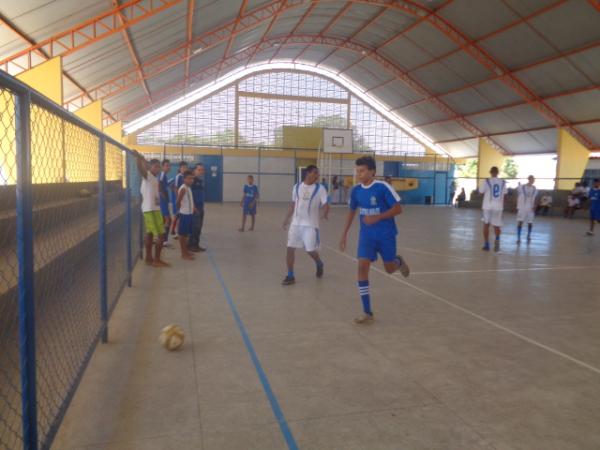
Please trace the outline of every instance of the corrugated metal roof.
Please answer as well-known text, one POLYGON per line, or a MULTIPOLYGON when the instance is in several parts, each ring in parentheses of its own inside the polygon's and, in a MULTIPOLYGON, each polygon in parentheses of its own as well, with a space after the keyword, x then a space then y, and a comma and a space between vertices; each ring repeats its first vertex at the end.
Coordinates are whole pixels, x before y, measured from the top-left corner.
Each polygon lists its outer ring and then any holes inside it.
MULTIPOLYGON (((424 126, 422 130, 434 140, 471 139, 443 144, 456 156, 473 155, 473 126, 484 135, 524 129, 528 132, 496 135, 492 139, 508 151, 516 153, 550 151, 555 145, 555 129, 539 130, 554 125, 534 104, 529 106, 513 85, 505 82, 508 76, 515 76, 532 96, 549 97, 545 102, 565 121, 581 123, 575 128, 600 149, 600 14, 588 1, 522 0, 414 0, 409 4, 397 2, 369 4, 339 0, 317 2, 284 0, 285 9, 278 15, 279 0, 248 0, 243 19, 235 28, 242 30, 232 41, 228 56, 235 55, 260 42, 270 25, 269 39, 277 38, 281 45, 302 20, 296 32, 309 42, 269 47, 255 55, 253 62, 267 61, 272 58, 291 60, 298 58, 312 64, 322 61, 323 66, 338 71, 351 67, 344 75, 350 78, 410 122, 424 124, 462 115, 473 125, 468 127, 453 119, 424 126), (348 49, 310 43, 322 36, 351 40, 379 53, 430 93, 425 95, 361 52, 348 49), (456 42, 455 36, 463 36, 484 50, 492 62, 479 60, 469 48, 456 42), (435 95, 452 110, 452 115, 431 101, 412 103, 435 95), (494 63, 515 71, 502 79, 492 69, 494 63), (445 22, 430 20, 433 14, 439 14, 445 22), (425 9, 418 14, 411 13, 419 4, 425 9), (445 23, 455 31, 444 32, 445 23)), ((188 2, 184 0, 128 28, 127 32, 144 69, 155 103, 160 104, 182 84, 185 74, 183 61, 166 71, 155 70, 161 65, 147 66, 150 59, 163 58, 171 65, 174 49, 186 44, 188 2)), ((43 40, 112 8, 111 0, 79 0, 75 6, 72 0, 3 2, 0 12, 25 33, 22 37, 0 26, 0 60, 28 47, 25 38, 43 40)), ((98 42, 64 56, 63 67, 87 90, 134 69, 122 32, 118 32, 98 42)), ((219 26, 235 23, 243 0, 194 0, 192 36, 208 35, 219 26)), ((221 35, 212 47, 193 54, 189 65, 192 78, 224 58, 228 37, 221 35)), ((107 97, 104 108, 115 113, 129 105, 145 105, 146 94, 138 83, 115 96, 107 97)), ((79 88, 65 79, 64 88, 66 98, 79 94, 79 88)), ((212 80, 204 76, 201 83, 212 80)), ((34 56, 35 63, 44 59, 34 56)))

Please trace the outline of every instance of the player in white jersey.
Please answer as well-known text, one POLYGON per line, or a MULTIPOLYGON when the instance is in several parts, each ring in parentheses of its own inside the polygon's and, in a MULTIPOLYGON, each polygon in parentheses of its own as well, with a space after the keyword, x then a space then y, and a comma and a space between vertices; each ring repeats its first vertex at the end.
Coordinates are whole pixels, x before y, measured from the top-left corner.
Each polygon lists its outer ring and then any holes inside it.
POLYGON ((517 190, 518 197, 517 202, 518 241, 517 239, 517 244, 521 244, 521 236, 523 223, 527 221, 528 227, 527 242, 531 241, 532 228, 535 215, 535 210, 536 200, 538 193, 537 189, 534 185, 535 179, 533 175, 528 176, 528 183, 524 185, 520 185, 517 190))
POLYGON ((316 263, 316 275, 318 279, 323 276, 324 266, 318 252, 320 246, 319 223, 320 210, 323 209, 323 218, 328 219, 329 206, 327 190, 316 181, 320 178, 317 166, 311 165, 306 168, 306 174, 303 182, 294 185, 292 193, 292 200, 283 224, 285 230, 292 219, 288 234, 287 253, 286 259, 288 272, 282 283, 284 285, 290 285, 295 283, 294 269, 295 253, 296 248, 303 248, 316 263))
POLYGON ((483 230, 484 242, 483 251, 490 251, 489 236, 489 228, 491 224, 494 227, 495 239, 494 251, 499 251, 500 247, 500 237, 502 224, 502 216, 504 205, 504 198, 507 192, 507 188, 505 180, 498 178, 499 170, 497 167, 492 167, 490 171, 491 177, 484 180, 480 183, 479 192, 484 195, 482 208, 483 212, 483 230))

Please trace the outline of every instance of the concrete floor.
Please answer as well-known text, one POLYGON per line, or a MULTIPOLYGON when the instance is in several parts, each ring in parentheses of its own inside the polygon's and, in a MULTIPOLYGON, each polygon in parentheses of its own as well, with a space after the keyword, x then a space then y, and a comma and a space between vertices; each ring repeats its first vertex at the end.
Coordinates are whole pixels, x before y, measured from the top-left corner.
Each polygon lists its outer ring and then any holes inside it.
POLYGON ((202 254, 191 264, 180 261, 175 250, 167 250, 166 259, 175 265, 170 269, 158 270, 137 265, 133 289, 126 290, 110 322, 110 343, 98 347, 59 433, 53 449, 120 450, 140 449, 263 450, 295 448, 286 443, 280 425, 288 425, 298 448, 305 450, 454 450, 490 449, 557 450, 600 449, 600 237, 585 238, 586 222, 543 218, 536 223, 533 243, 516 248, 514 215, 507 215, 503 249, 499 254, 481 252, 479 211, 409 206, 399 220, 399 245, 413 272, 408 281, 373 271, 371 281, 376 324, 360 329, 351 320, 361 311, 355 281, 354 240, 346 256, 336 250, 346 209, 333 208, 331 220, 322 225, 326 277, 316 281, 312 264, 305 255, 298 254, 295 286, 283 287, 285 233, 280 227, 285 205, 261 205, 254 233, 238 233, 239 206, 208 206, 204 239, 213 255, 202 254), (235 320, 217 272, 221 275, 284 417, 278 423, 235 320), (162 326, 175 322, 186 328, 186 344, 180 352, 168 353, 156 342, 162 326))

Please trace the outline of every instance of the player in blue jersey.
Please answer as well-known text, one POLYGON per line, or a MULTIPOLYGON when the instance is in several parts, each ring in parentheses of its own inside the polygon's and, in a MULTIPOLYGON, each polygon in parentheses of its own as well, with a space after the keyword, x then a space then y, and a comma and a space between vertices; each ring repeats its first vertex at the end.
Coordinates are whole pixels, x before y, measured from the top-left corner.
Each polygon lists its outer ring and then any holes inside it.
POLYGON ((396 240, 397 230, 394 217, 401 213, 400 197, 389 184, 375 179, 376 166, 375 159, 369 155, 356 160, 356 173, 359 184, 352 189, 349 204, 350 208, 340 243, 340 250, 345 251, 348 232, 358 209, 360 218, 360 226, 358 246, 358 288, 363 307, 363 315, 355 319, 356 324, 367 324, 372 322, 374 318, 370 303, 369 272, 371 263, 377 260, 377 254, 381 256, 386 272, 391 274, 399 270, 406 278, 410 273, 409 268, 401 256, 396 255, 396 240))
POLYGON ((247 184, 244 185, 243 192, 243 196, 239 205, 243 208, 242 221, 242 225, 239 231, 244 233, 245 229, 246 219, 249 214, 251 217, 251 226, 249 231, 254 231, 257 202, 259 198, 259 192, 257 187, 254 183, 254 179, 253 175, 248 175, 247 180, 247 184))
POLYGON ((171 224, 171 217, 169 207, 170 196, 169 193, 170 190, 168 176, 170 169, 170 161, 167 159, 163 159, 161 168, 162 168, 159 178, 160 204, 161 213, 163 217, 164 225, 166 232, 164 246, 169 247, 168 240, 169 232, 171 224))
POLYGON ((600 222, 600 179, 594 179, 592 188, 590 189, 588 197, 590 202, 590 229, 587 233, 588 236, 594 236, 594 228, 595 222, 600 222))

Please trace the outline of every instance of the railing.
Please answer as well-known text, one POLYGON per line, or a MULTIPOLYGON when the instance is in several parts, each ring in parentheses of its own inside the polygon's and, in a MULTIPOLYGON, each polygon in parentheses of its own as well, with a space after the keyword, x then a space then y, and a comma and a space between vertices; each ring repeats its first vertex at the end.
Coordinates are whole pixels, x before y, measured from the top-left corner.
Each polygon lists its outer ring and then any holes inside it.
POLYGON ((130 283, 133 266, 140 253, 139 236, 141 232, 138 189, 131 188, 139 183, 133 154, 130 150, 7 74, 0 72, 0 450, 49 448, 97 343, 108 339, 108 320, 123 288, 130 283))

